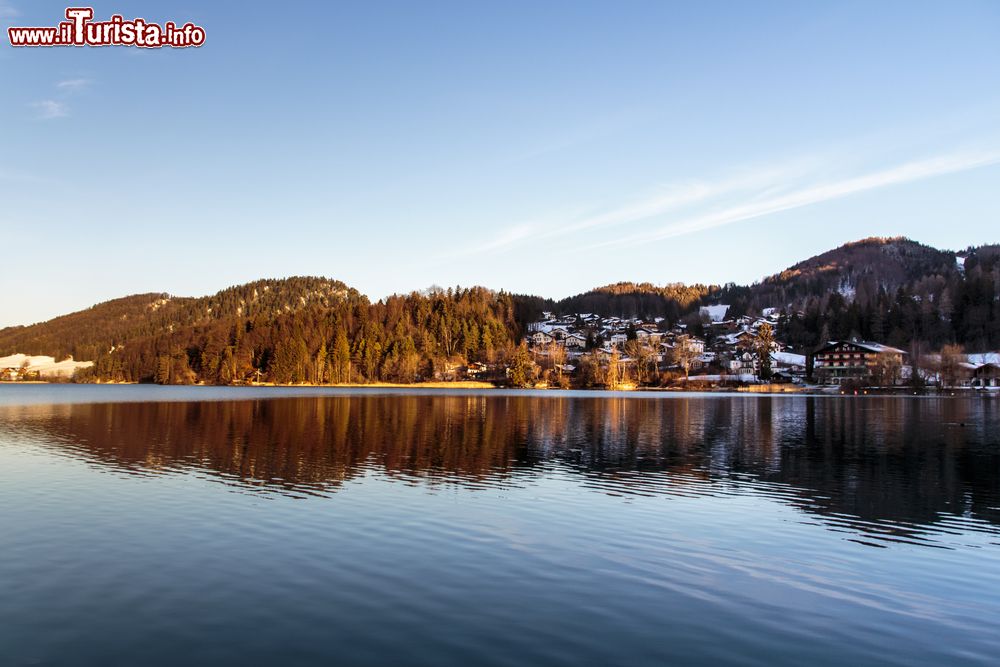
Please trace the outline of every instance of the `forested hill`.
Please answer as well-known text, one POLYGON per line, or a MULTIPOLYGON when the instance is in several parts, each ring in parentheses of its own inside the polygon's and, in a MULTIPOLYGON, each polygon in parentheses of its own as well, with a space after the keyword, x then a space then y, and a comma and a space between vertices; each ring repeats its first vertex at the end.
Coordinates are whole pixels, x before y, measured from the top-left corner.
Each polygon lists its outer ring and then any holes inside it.
POLYGON ((602 316, 639 317, 651 318, 663 317, 674 322, 689 313, 699 305, 720 294, 722 287, 697 284, 693 285, 674 283, 658 286, 648 283, 621 282, 599 288, 549 304, 549 308, 561 313, 594 313, 602 316))
POLYGON ((139 294, 105 302, 90 308, 30 326, 11 327, 0 330, 0 350, 51 355, 60 358, 70 355, 79 360, 92 360, 128 342, 197 326, 203 327, 233 319, 269 319, 283 313, 294 312, 310 306, 328 307, 340 301, 364 301, 364 296, 339 281, 309 277, 293 277, 281 280, 261 280, 223 290, 211 296, 198 298, 174 297, 164 293, 139 294))
POLYGON ((732 304, 735 313, 756 312, 765 307, 778 307, 792 316, 783 334, 787 341, 806 348, 825 340, 855 336, 904 348, 916 343, 935 349, 946 343, 959 343, 974 351, 1000 348, 1000 246, 990 245, 957 252, 938 250, 904 238, 872 238, 848 244, 799 263, 748 288, 730 286, 717 296, 720 301, 732 304))
POLYGON ((682 320, 700 330, 699 306, 730 304, 730 316, 757 315, 765 308, 777 308, 785 314, 778 332, 781 341, 803 351, 831 339, 857 336, 904 348, 916 343, 928 350, 956 342, 973 352, 1000 349, 1000 246, 983 246, 958 253, 934 249, 906 239, 867 239, 813 257, 750 286, 617 283, 559 301, 476 288, 437 289, 395 296, 375 303, 340 281, 314 277, 262 280, 196 299, 153 293, 120 298, 42 323, 0 330, 0 356, 22 353, 95 361, 94 377, 106 380, 178 382, 240 382, 251 378, 287 382, 407 381, 446 377, 457 367, 476 361, 489 363, 509 358, 528 325, 545 311, 664 319, 665 326, 682 320))
POLYGON ((917 293, 932 294, 940 290, 940 283, 960 279, 963 269, 955 252, 939 250, 904 238, 869 238, 842 246, 803 261, 750 287, 748 307, 767 307, 771 305, 802 305, 805 300, 832 292, 839 292, 865 304, 878 297, 879 291, 893 293, 901 287, 917 293))
POLYGON ((322 278, 300 277, 279 280, 265 280, 227 289, 206 298, 178 298, 163 294, 147 294, 118 299, 36 325, 0 329, 0 356, 21 352, 96 361, 92 376, 100 380, 229 383, 255 379, 292 382, 405 381, 438 376, 472 359, 490 361, 509 354, 521 332, 515 318, 515 298, 481 288, 438 290, 395 296, 376 303, 341 282, 322 278))

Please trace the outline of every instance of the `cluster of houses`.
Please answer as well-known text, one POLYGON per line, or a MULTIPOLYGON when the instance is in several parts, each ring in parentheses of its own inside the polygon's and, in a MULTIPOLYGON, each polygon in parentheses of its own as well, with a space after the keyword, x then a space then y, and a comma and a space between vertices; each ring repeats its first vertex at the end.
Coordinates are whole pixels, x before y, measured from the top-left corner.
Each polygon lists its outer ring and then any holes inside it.
MULTIPOLYGON (((604 317, 591 313, 560 315, 544 312, 541 319, 529 325, 526 341, 536 354, 543 357, 551 353, 553 346, 563 349, 566 362, 562 369, 572 373, 580 356, 590 354, 605 362, 614 355, 625 366, 637 361, 636 356, 655 364, 659 372, 682 369, 692 380, 754 382, 762 376, 759 332, 766 324, 778 338, 780 321, 778 309, 764 309, 760 316, 729 317, 729 306, 720 304, 701 308, 701 337, 694 335, 683 322, 671 324, 660 318, 653 319, 604 317)), ((813 382, 823 385, 893 386, 910 382, 913 369, 905 351, 877 342, 854 340, 831 341, 809 354, 771 343, 769 381, 774 382, 813 382)), ((928 363, 917 369, 926 384, 962 388, 1000 388, 1000 354, 965 355, 950 378, 942 372, 940 361, 927 356, 928 363)))
MULTIPOLYGON (((695 336, 684 323, 671 324, 659 317, 648 320, 637 318, 604 317, 591 313, 581 313, 558 316, 549 312, 542 313, 542 319, 529 324, 526 340, 537 354, 545 356, 554 345, 563 349, 567 360, 566 370, 572 370, 575 360, 585 354, 592 354, 604 360, 616 355, 622 364, 634 363, 637 353, 656 364, 660 371, 683 368, 686 373, 695 373, 697 378, 754 381, 760 374, 760 356, 758 352, 758 332, 765 324, 776 332, 779 322, 777 309, 767 309, 758 317, 727 318, 729 305, 717 305, 703 308, 701 312, 703 337, 695 336)), ((806 358, 773 342, 771 348, 771 370, 775 380, 796 381, 806 376, 806 358)))

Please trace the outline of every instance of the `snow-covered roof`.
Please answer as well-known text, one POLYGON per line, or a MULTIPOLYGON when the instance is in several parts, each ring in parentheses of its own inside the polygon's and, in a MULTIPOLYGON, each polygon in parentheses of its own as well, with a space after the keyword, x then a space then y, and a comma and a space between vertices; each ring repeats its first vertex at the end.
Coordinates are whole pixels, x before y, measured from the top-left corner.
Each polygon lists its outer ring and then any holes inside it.
POLYGON ((771 358, 778 363, 791 366, 791 365, 806 366, 806 359, 805 355, 800 355, 787 352, 772 352, 771 358))
POLYGON ((905 351, 894 347, 874 342, 861 341, 853 343, 856 345, 878 353, 888 352, 892 352, 901 354, 905 354, 905 351))
POLYGON ((906 352, 897 348, 879 343, 875 342, 865 341, 846 340, 844 341, 831 341, 823 348, 834 346, 840 344, 852 345, 872 352, 879 353, 887 352, 901 354, 906 354, 906 352))
POLYGON ((970 364, 980 365, 988 363, 996 364, 1000 364, 1000 352, 986 352, 984 353, 976 353, 965 355, 970 364))

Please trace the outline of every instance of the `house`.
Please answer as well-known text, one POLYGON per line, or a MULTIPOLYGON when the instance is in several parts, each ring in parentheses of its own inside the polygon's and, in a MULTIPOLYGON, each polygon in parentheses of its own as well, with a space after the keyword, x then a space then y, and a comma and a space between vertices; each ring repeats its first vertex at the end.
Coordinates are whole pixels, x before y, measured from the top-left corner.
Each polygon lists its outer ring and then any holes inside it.
POLYGON ((702 355, 705 351, 705 341, 695 336, 690 336, 686 334, 678 337, 678 340, 686 340, 689 347, 694 350, 697 354, 702 355))
POLYGON ((974 374, 977 369, 977 365, 967 362, 959 362, 957 366, 957 376, 954 380, 959 387, 971 387, 974 374))
POLYGON ((818 381, 825 384, 841 384, 847 382, 884 385, 897 384, 906 353, 899 349, 878 343, 863 341, 832 341, 814 353, 814 373, 818 381))
POLYGON ((488 373, 489 369, 485 363, 479 362, 474 362, 469 364, 466 370, 466 375, 471 378, 479 378, 484 376, 488 373))
POLYGON ((627 340, 627 334, 623 333, 614 333, 609 337, 609 342, 614 346, 621 346, 625 344, 627 340))
POLYGON ((758 371, 758 363, 755 355, 745 351, 734 354, 730 359, 727 365, 727 369, 730 374, 739 375, 757 375, 758 371))
POLYGON ((574 333, 566 335, 563 339, 563 345, 567 348, 577 348, 582 349, 586 347, 587 337, 574 333))
POLYGON ((730 333, 716 337, 715 346, 721 350, 727 349, 731 351, 747 349, 752 349, 756 338, 756 334, 748 329, 744 329, 734 333, 730 333))
POLYGON ((1000 387, 1000 364, 990 363, 984 363, 973 370, 971 383, 974 388, 995 388, 1000 387))
POLYGON ((528 337, 530 342, 534 345, 540 346, 549 344, 553 341, 553 337, 544 331, 537 331, 528 337))

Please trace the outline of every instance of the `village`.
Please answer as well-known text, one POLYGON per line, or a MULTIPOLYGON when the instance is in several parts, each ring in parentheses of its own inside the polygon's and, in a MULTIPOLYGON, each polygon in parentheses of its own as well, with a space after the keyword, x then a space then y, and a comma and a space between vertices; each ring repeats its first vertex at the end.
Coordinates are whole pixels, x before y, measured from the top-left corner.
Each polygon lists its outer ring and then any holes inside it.
POLYGON ((732 385, 756 383, 762 379, 774 383, 802 383, 806 376, 806 356, 783 348, 774 338, 780 319, 776 309, 767 309, 758 317, 727 318, 729 305, 701 307, 699 329, 683 322, 669 324, 663 317, 645 320, 638 318, 602 317, 591 312, 557 316, 546 311, 540 320, 529 324, 526 339, 543 377, 557 384, 568 383, 589 386, 597 384, 619 388, 676 383, 710 385, 732 385))
POLYGON ((1000 389, 1000 353, 970 354, 944 351, 910 360, 909 352, 877 342, 852 340, 832 341, 813 351, 791 349, 778 342, 782 319, 778 308, 766 308, 757 316, 729 317, 730 306, 723 304, 701 307, 696 327, 684 322, 669 324, 663 319, 604 317, 591 313, 556 315, 548 311, 529 325, 525 341, 531 350, 540 386, 603 386, 609 388, 634 388, 644 386, 718 388, 766 385, 777 390, 789 390, 778 385, 811 386, 844 392, 870 388, 931 387, 942 389, 1000 389))

